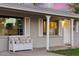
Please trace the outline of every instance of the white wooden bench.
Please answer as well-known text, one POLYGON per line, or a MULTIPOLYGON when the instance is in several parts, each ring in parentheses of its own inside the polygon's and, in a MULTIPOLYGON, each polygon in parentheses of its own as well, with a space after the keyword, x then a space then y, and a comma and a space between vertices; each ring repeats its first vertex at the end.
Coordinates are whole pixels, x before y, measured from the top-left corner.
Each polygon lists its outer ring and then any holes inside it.
POLYGON ((13 52, 21 50, 33 50, 33 42, 31 38, 30 37, 18 36, 9 36, 9 50, 12 50, 13 52))

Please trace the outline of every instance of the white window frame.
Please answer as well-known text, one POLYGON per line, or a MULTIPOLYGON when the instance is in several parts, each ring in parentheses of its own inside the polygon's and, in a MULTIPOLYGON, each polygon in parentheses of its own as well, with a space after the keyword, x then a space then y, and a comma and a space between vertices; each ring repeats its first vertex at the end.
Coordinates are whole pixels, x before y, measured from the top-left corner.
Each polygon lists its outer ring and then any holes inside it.
POLYGON ((42 37, 43 35, 43 20, 44 19, 40 18, 38 20, 38 33, 39 37, 42 37))
POLYGON ((24 21, 24 26, 26 27, 24 29, 25 36, 30 36, 30 17, 25 17, 25 19, 24 19, 25 21, 24 21), (28 23, 27 23, 27 20, 29 20, 28 23), (27 25, 27 24, 29 24, 27 25), (29 26, 28 26, 29 25, 29 26), (28 27, 28 28, 27 28, 28 27))

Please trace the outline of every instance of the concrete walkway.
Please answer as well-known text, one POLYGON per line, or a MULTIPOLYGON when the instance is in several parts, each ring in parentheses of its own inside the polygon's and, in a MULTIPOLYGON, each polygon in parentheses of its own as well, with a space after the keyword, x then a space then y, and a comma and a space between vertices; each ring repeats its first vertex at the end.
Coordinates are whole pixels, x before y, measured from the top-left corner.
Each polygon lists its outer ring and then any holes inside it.
POLYGON ((0 52, 0 56, 63 56, 58 54, 53 53, 49 53, 45 50, 47 49, 41 48, 43 49, 35 49, 32 51, 23 51, 11 52, 6 51, 4 52, 0 52))

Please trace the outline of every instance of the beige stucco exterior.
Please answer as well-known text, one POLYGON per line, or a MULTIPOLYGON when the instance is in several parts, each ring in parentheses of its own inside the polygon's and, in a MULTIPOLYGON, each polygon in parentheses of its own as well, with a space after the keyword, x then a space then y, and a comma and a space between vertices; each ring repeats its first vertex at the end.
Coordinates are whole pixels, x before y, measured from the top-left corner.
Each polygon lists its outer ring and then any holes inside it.
MULTIPOLYGON (((41 37, 40 37, 38 33, 39 33, 38 30, 39 32, 38 23, 38 18, 37 17, 34 17, 30 18, 30 36, 33 41, 33 48, 45 48, 46 46, 46 35, 45 35, 41 37)), ((62 36, 50 36, 50 47, 60 46, 64 46, 64 42, 62 41, 64 41, 62 36)), ((0 51, 3 51, 8 50, 8 37, 7 36, 3 36, 2 39, 0 36, 0 51)))
MULTIPOLYGON (((23 17, 26 22, 24 24, 26 23, 26 27, 23 29, 27 28, 26 29, 24 33, 26 37, 27 35, 27 31, 28 33, 28 34, 31 38, 33 41, 33 48, 41 48, 46 47, 46 43, 47 43, 46 39, 47 39, 46 35, 40 36, 39 35, 39 19, 46 15, 50 15, 51 16, 56 15, 69 17, 75 18, 73 17, 78 18, 79 18, 79 15, 78 14, 70 13, 66 12, 68 13, 64 12, 60 12, 55 10, 47 9, 43 9, 35 7, 32 6, 32 7, 20 5, 18 4, 0 4, 0 15, 5 16, 10 16, 23 17), (25 17, 29 17, 30 19, 30 27, 28 27, 28 22, 26 18, 25 20, 25 17)), ((70 39, 72 39, 71 36, 72 32, 71 34, 72 27, 71 29, 72 25, 71 24, 72 22, 70 22, 70 29, 69 27, 67 30, 61 29, 58 31, 62 30, 61 33, 61 35, 54 36, 52 35, 49 36, 49 47, 61 46, 65 46, 64 41, 64 40, 68 41, 65 39, 69 39, 71 41, 69 42, 70 44, 72 40, 70 39), (65 34, 66 37, 64 37, 65 34)), ((9 47, 8 42, 8 36, 0 36, 0 51, 4 51, 8 50, 8 45, 9 47)), ((74 38, 73 36, 74 40, 74 43, 75 47, 79 47, 79 42, 78 44, 79 40, 78 38, 79 38, 78 34, 79 36, 79 33, 77 32, 75 33, 74 31, 74 38)), ((42 25, 41 27, 41 31, 40 31, 42 34, 42 25)), ((71 21, 71 18, 69 20, 71 21)))
MULTIPOLYGON (((39 36, 39 18, 40 18, 40 16, 36 16, 36 15, 35 16, 30 16, 30 36, 33 39, 33 48, 43 48, 43 47, 46 47, 46 35, 45 35, 41 37, 39 36)), ((56 36, 54 37, 54 36, 50 36, 50 47, 54 47, 54 46, 63 46, 65 44, 63 43, 63 37, 62 36, 56 36)), ((5 51, 8 50, 8 36, 2 36, 0 37, 0 51, 5 51)), ((25 18, 25 15, 27 17, 27 14, 21 14, 21 13, 11 12, 11 11, 2 11, 2 10, 0 11, 0 15, 4 15, 4 16, 7 15, 7 16, 20 16, 25 18)), ((26 21, 26 24, 28 25, 27 23, 28 23, 28 21, 26 21)), ((28 30, 28 27, 26 27, 27 29, 26 30, 28 30)), ((28 31, 26 33, 27 33, 28 31)), ((24 19, 25 20, 25 19, 24 19)), ((27 19, 26 20, 27 20, 27 19)), ((42 27, 41 28, 42 28, 42 27)), ((43 30, 43 29, 42 29, 43 30)))

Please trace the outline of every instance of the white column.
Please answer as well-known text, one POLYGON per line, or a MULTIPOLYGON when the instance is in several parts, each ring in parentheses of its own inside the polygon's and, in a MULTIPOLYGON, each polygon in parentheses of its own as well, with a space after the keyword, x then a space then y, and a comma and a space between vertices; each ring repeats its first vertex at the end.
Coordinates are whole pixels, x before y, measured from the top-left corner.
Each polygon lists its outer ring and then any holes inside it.
POLYGON ((38 19, 38 23, 39 27, 38 25, 39 29, 38 27, 39 31, 38 33, 40 38, 41 37, 43 36, 43 19, 41 18, 38 19))
POLYGON ((26 16, 24 19, 24 34, 26 38, 26 16))
POLYGON ((78 26, 79 22, 77 20, 76 25, 76 32, 78 32, 78 28, 79 24, 78 26))
POLYGON ((24 22, 25 28, 25 33, 24 31, 25 35, 26 36, 30 36, 30 18, 29 17, 25 17, 25 24, 24 22))
POLYGON ((73 26, 74 22, 74 19, 71 19, 71 44, 73 49, 74 47, 74 33, 73 29, 74 25, 73 26))
POLYGON ((46 16, 47 22, 47 40, 46 44, 47 42, 46 49, 49 50, 49 24, 51 16, 46 15, 48 16, 46 16))

